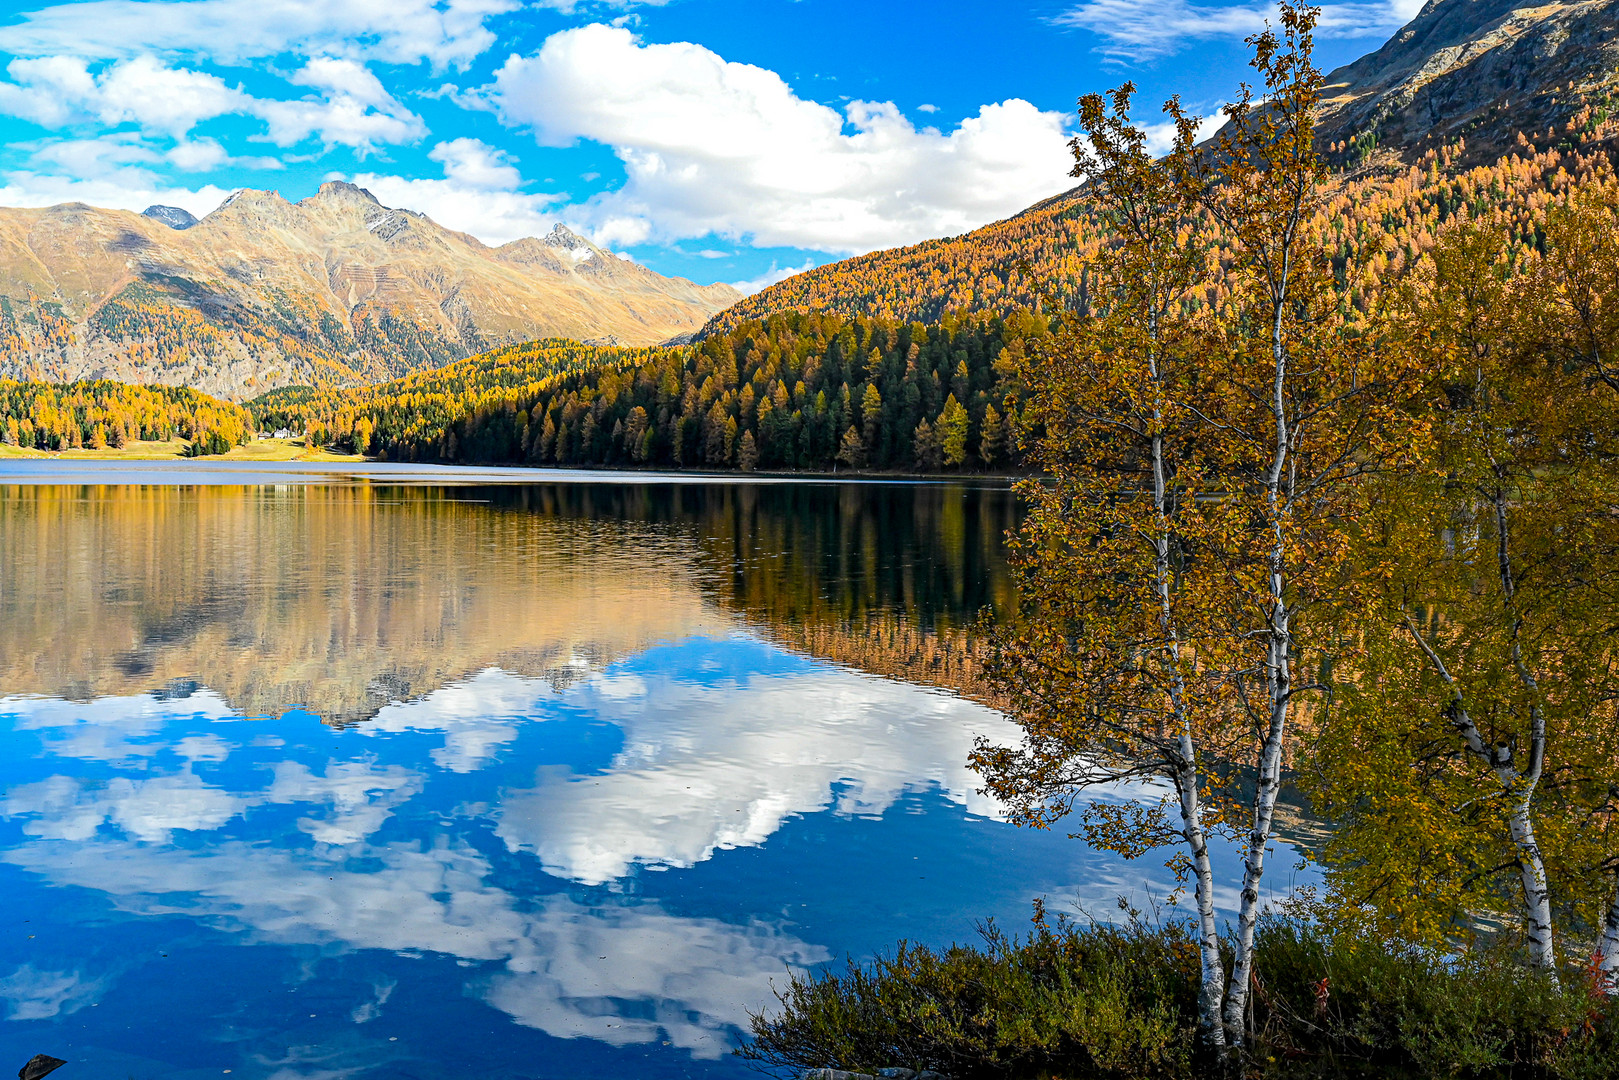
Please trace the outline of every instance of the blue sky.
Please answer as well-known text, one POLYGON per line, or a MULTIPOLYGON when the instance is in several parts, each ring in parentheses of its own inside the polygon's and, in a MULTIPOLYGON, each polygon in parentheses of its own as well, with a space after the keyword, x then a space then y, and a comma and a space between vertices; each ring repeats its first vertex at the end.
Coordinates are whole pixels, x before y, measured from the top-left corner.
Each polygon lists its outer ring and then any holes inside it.
MULTIPOLYGON (((545 231, 559 221, 664 273, 757 286, 790 271, 867 251, 967 231, 1070 187, 1066 141, 1076 96, 1132 79, 1141 87, 1144 122, 1172 92, 1203 113, 1216 110, 1246 73, 1243 38, 1263 22, 1264 5, 1155 0, 530 0, 99 0, 51 4, 8 0, 0 20, 0 205, 43 205, 72 200, 137 210, 158 201, 203 215, 238 187, 270 188, 298 200, 332 177, 361 182, 388 204, 418 210, 494 245, 545 231)), ((1319 59, 1328 68, 1370 50, 1416 12, 1418 0, 1361 0, 1327 5, 1319 59)))

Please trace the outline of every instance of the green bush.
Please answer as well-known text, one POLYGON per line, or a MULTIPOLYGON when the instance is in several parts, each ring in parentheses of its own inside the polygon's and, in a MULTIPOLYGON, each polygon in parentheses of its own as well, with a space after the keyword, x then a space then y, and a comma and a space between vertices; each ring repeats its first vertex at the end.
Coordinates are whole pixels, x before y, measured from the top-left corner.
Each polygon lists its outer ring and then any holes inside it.
MULTIPOLYGON (((799 1072, 822 1066, 869 1073, 885 1067, 938 1070, 958 1079, 1194 1078, 1212 1074, 1211 1063, 1194 1059, 1198 950, 1183 924, 1149 925, 1137 920, 1121 925, 1058 923, 1017 939, 986 925, 981 945, 934 950, 901 942, 890 957, 791 979, 772 1014, 752 1017, 753 1040, 737 1052, 761 1065, 799 1072)), ((1619 1002, 1601 995, 1583 971, 1566 972, 1561 987, 1544 975, 1527 971, 1513 950, 1491 945, 1456 955, 1398 947, 1353 934, 1330 935, 1312 924, 1274 918, 1264 921, 1258 939, 1250 1054, 1239 1071, 1252 1077, 1525 1078, 1584 1080, 1619 1077, 1619 1002)))
POLYGON ((1339 1069, 1324 1075, 1354 1075, 1363 1066, 1377 1067, 1375 1075, 1594 1078, 1619 1077, 1619 1004, 1598 992, 1593 972, 1563 971, 1561 987, 1549 975, 1527 969, 1517 948, 1496 941, 1450 956, 1427 948, 1393 945, 1363 934, 1328 935, 1311 925, 1273 918, 1262 924, 1256 944, 1258 986, 1255 999, 1254 1023, 1259 1044, 1278 1059, 1333 1064, 1339 1069))
POLYGON ((1065 923, 1054 930, 1038 926, 1027 938, 1010 938, 992 924, 981 928, 983 947, 954 946, 940 952, 902 942, 892 955, 840 971, 793 978, 778 996, 781 1009, 775 1017, 753 1017, 754 1041, 738 1052, 754 1061, 798 1070, 826 1066, 865 1071, 891 1066, 936 1070, 960 1079, 981 1076, 1043 1076, 1057 1070, 1071 1076, 1175 1077, 1189 1075, 1198 969, 1196 949, 1179 926, 1149 929, 1140 925, 1079 927, 1065 923))

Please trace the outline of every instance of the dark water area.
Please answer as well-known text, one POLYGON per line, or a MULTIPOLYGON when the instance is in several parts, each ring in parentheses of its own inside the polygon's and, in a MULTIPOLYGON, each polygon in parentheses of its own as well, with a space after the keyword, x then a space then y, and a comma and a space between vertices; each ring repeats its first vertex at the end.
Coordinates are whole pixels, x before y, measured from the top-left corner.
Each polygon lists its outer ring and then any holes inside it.
POLYGON ((983 609, 1010 608, 1013 590, 1004 555, 1004 536, 1019 524, 1016 502, 1006 484, 697 484, 626 486, 578 484, 483 489, 490 505, 575 521, 613 521, 667 529, 694 542, 699 552, 706 585, 752 609, 788 619, 861 618, 877 614, 895 615, 922 630, 968 627, 983 609))
MULTIPOLYGON (((1107 914, 1122 894, 1142 903, 1169 895, 1174 880, 1157 859, 1127 863, 1062 836, 1011 828, 965 766, 974 739, 1015 735, 982 691, 967 628, 1011 597, 1000 539, 1017 514, 1009 491, 990 485, 669 483, 643 477, 490 484, 485 476, 144 473, 128 484, 50 483, 0 472, 0 1063, 44 1052, 69 1060, 60 1077, 719 1077, 751 1074, 728 1053, 789 971, 872 954, 901 938, 937 944, 971 938, 980 918, 1022 926, 1034 896, 1107 914)), ((1275 888, 1302 883, 1282 851, 1275 888)), ((1222 875, 1234 877, 1235 854, 1220 851, 1222 875)))

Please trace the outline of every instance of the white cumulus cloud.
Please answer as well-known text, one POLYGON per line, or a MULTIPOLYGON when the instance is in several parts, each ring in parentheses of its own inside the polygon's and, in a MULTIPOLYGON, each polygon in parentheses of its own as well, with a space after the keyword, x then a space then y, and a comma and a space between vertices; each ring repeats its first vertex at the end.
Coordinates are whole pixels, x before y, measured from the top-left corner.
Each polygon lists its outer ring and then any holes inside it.
POLYGON ((751 295, 798 274, 814 269, 818 264, 813 258, 807 260, 803 265, 795 267, 780 267, 773 261, 769 269, 763 274, 752 279, 731 283, 733 288, 746 295, 751 295))
POLYGON ((424 122, 395 99, 365 66, 353 60, 321 57, 310 60, 291 80, 294 84, 313 87, 320 95, 297 100, 256 100, 248 111, 266 121, 270 141, 285 147, 315 135, 328 145, 346 145, 366 152, 381 144, 408 143, 427 135, 424 122))
POLYGON ((321 843, 340 845, 356 844, 377 831, 397 807, 422 791, 423 781, 419 774, 394 766, 379 770, 360 762, 330 763, 323 775, 316 775, 307 766, 291 761, 276 765, 274 783, 264 797, 269 803, 330 805, 331 813, 319 817, 311 815, 300 819, 299 828, 321 843))
POLYGON ((520 9, 519 0, 175 0, 94 0, 53 5, 23 15, 19 22, 0 29, 0 50, 20 56, 130 57, 145 52, 201 54, 226 65, 290 52, 305 56, 342 55, 388 63, 430 62, 434 67, 461 67, 496 44, 496 35, 486 24, 491 18, 520 9))
POLYGON ((230 189, 211 184, 195 188, 178 187, 164 181, 146 169, 134 168, 83 179, 24 170, 7 173, 0 187, 0 207, 44 207, 70 202, 81 202, 94 206, 139 212, 154 203, 182 207, 200 218, 214 209, 231 194, 230 189))
POLYGON ((505 792, 497 833, 511 849, 535 852, 549 873, 591 885, 622 878, 634 866, 688 867, 709 859, 716 850, 763 845, 791 816, 831 809, 844 814, 881 816, 906 792, 937 788, 973 813, 999 815, 1000 805, 977 792, 980 782, 966 761, 978 735, 1009 742, 1016 732, 1000 714, 970 701, 836 668, 819 669, 708 686, 671 678, 599 679, 573 692, 569 701, 611 721, 624 731, 625 743, 607 770, 580 774, 542 769, 535 788, 505 792))
MULTIPOLYGON (((772 985, 792 970, 830 959, 828 952, 776 925, 674 915, 652 902, 588 906, 556 894, 532 902, 492 885, 489 860, 462 844, 429 847, 406 844, 297 851, 225 839, 195 852, 102 839, 82 844, 54 843, 0 852, 1 859, 45 876, 54 884, 103 890, 120 910, 144 916, 186 915, 247 932, 249 940, 444 955, 487 966, 466 989, 521 1023, 563 1038, 587 1036, 622 1045, 666 1040, 702 1058, 717 1058, 731 1047, 732 1032, 747 1025, 748 1010, 769 1003, 772 985)), ((0 982, 0 997, 12 1001, 14 1018, 51 1016, 87 1004, 101 988, 73 975, 27 968, 0 982)))
POLYGON ((239 90, 230 87, 219 77, 203 72, 169 67, 149 55, 111 66, 97 81, 100 92, 100 119, 105 123, 134 122, 145 130, 154 130, 178 137, 186 133, 199 121, 243 109, 249 98, 239 90))
POLYGON ((521 722, 555 700, 556 690, 544 680, 526 678, 494 668, 439 688, 417 701, 390 703, 358 731, 367 737, 387 737, 404 731, 444 733, 445 744, 432 752, 432 759, 440 767, 456 773, 472 773, 492 762, 503 748, 515 740, 521 722))
POLYGON ((86 60, 67 56, 15 59, 6 67, 12 82, 0 82, 0 111, 52 128, 90 122, 111 126, 132 122, 142 129, 180 138, 202 120, 248 109, 252 99, 211 74, 168 66, 151 56, 145 55, 111 65, 93 75, 86 60))
POLYGON ((480 190, 512 189, 520 186, 522 179, 510 156, 505 152, 473 138, 464 137, 437 144, 429 153, 428 158, 442 164, 447 180, 480 190))
POLYGON ((169 843, 175 830, 196 831, 215 830, 254 802, 205 783, 188 771, 179 774, 136 781, 119 775, 100 788, 64 775, 14 788, 0 806, 0 817, 26 817, 23 832, 43 838, 82 842, 93 838, 103 823, 110 823, 134 840, 159 844, 169 843))
POLYGON ((88 978, 78 971, 41 970, 26 962, 10 975, 0 979, 0 998, 8 1003, 7 1020, 37 1020, 72 1014, 92 1003, 111 986, 111 976, 88 978))
POLYGON ((173 163, 187 169, 217 168, 236 161, 212 140, 190 141, 186 136, 200 122, 231 113, 263 119, 269 140, 285 147, 315 135, 328 145, 346 145, 366 152, 382 144, 410 143, 426 135, 425 123, 394 97, 365 65, 353 59, 325 56, 313 58, 290 77, 290 83, 317 91, 300 99, 256 98, 208 73, 169 66, 150 55, 111 63, 93 73, 87 60, 67 56, 14 59, 6 69, 12 81, 0 81, 0 112, 53 129, 91 125, 112 128, 133 123, 143 136, 175 139, 173 163))
POLYGON ((727 60, 693 43, 645 44, 624 27, 595 24, 554 34, 536 54, 510 58, 483 93, 507 122, 532 128, 540 143, 559 147, 583 138, 611 146, 629 174, 623 186, 574 209, 600 243, 619 244, 719 235, 769 246, 791 246, 838 253, 859 252, 970 230, 1065 189, 1070 161, 1062 117, 1016 98, 984 107, 950 131, 916 127, 893 103, 854 101, 840 110, 799 97, 776 72, 727 60))
POLYGON ((50 127, 62 126, 82 114, 84 104, 99 97, 99 89, 85 62, 67 55, 34 59, 17 59, 8 64, 7 71, 13 82, 0 82, 0 112, 50 127))
POLYGON ((528 236, 544 235, 556 220, 556 207, 564 198, 557 194, 522 191, 522 177, 509 155, 474 138, 463 137, 437 144, 427 156, 442 166, 444 179, 408 178, 390 174, 365 173, 354 176, 352 181, 373 192, 384 204, 415 209, 447 227, 472 234, 484 242, 497 245, 528 236))

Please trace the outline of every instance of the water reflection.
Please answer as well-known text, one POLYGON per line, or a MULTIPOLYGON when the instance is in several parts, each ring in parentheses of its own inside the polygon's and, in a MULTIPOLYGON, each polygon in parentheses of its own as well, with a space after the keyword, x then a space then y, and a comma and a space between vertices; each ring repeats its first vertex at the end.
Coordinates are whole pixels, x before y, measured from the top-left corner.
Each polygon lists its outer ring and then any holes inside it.
POLYGON ((54 487, 0 488, 0 617, 11 632, 0 637, 0 687, 11 693, 41 693, 84 699, 200 683, 248 714, 275 712, 297 702, 332 722, 357 722, 390 700, 418 696, 492 665, 565 683, 583 670, 662 642, 732 629, 736 621, 706 602, 696 583, 691 542, 655 524, 495 511, 473 491, 307 486, 282 488, 54 487))
POLYGON ((1021 921, 1034 894, 1104 906, 1120 893, 1168 892, 1168 872, 1093 855, 1064 837, 1009 829, 964 766, 974 738, 1010 736, 1000 715, 967 697, 826 661, 863 648, 879 672, 921 662, 940 683, 964 673, 926 657, 965 656, 961 629, 1005 582, 983 541, 1009 511, 1004 496, 938 488, 780 493, 747 490, 353 488, 29 488, 0 495, 0 617, 17 630, 0 638, 0 1001, 0 1055, 48 1051, 84 1066, 84 1075, 269 1077, 742 1075, 726 1051, 786 972, 892 943, 961 939, 982 916, 1021 921), (813 637, 832 646, 823 653, 783 645, 813 637))
POLYGON ((977 735, 1011 739, 1013 727, 991 711, 970 702, 799 660, 777 651, 734 642, 722 651, 706 645, 651 653, 582 688, 571 702, 613 725, 623 743, 603 769, 541 768, 532 787, 506 790, 497 833, 511 850, 535 852, 547 872, 582 883, 599 884, 623 877, 635 866, 690 867, 722 849, 763 844, 791 816, 831 809, 846 815, 882 815, 904 792, 934 789, 974 813, 996 815, 999 807, 980 794, 965 761, 977 735), (710 677, 692 680, 692 670, 710 677))

